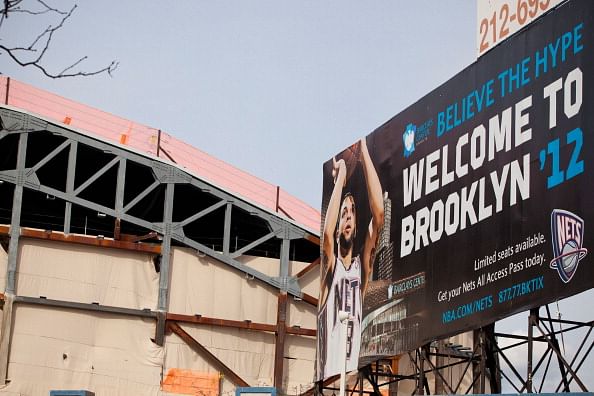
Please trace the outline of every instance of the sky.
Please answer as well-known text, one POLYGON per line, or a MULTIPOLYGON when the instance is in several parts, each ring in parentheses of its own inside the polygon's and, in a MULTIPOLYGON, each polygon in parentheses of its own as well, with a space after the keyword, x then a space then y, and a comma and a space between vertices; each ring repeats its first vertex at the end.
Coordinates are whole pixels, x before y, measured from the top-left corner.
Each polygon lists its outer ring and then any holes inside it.
MULTIPOLYGON (((120 64, 113 76, 51 80, 34 69, 16 66, 4 54, 0 55, 0 71, 15 79, 114 114, 167 132, 229 163, 282 188, 319 210, 322 192, 322 164, 336 154, 430 92, 476 60, 476 2, 472 0, 361 1, 277 0, 227 1, 105 1, 81 1, 68 23, 55 35, 45 61, 48 69, 59 71, 85 54, 90 58, 82 65, 87 71, 100 68, 115 60, 120 64)), ((4 42, 32 41, 48 22, 43 16, 23 21, 22 16, 10 17, 0 30, 0 39, 4 42)), ((590 293, 561 304, 563 318, 579 318, 585 302, 593 298, 590 293)), ((512 333, 526 330, 527 313, 505 321, 505 330, 512 333)), ((594 389, 594 377, 591 373, 586 382, 594 389)), ((67 10, 69 1, 60 1, 60 6, 67 10)), ((516 358, 518 362, 526 361, 523 355, 516 358)))

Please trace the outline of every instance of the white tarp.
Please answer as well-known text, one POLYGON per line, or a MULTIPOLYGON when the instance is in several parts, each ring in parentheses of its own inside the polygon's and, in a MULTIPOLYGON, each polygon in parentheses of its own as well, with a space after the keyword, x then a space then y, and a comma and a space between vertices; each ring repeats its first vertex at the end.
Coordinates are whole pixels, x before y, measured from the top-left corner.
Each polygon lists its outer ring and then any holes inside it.
MULTIPOLYGON (((190 370, 195 373, 215 373, 219 371, 174 334, 167 334, 164 347, 159 347, 151 341, 155 334, 155 321, 127 316, 20 304, 16 303, 13 313, 13 329, 8 374, 11 383, 0 390, 0 394, 47 395, 51 389, 89 389, 100 395, 162 395, 159 382, 172 370, 190 370)), ((155 270, 151 254, 23 238, 20 242, 17 277, 17 295, 80 302, 139 309, 156 309, 159 275, 155 270)), ((169 312, 192 315, 199 313, 204 316, 232 320, 250 320, 255 323, 276 324, 278 290, 257 280, 246 278, 244 274, 214 259, 198 254, 193 249, 172 248, 169 312)), ((182 327, 203 346, 252 386, 272 386, 274 371, 275 333, 181 323, 182 327)), ((316 338, 287 335, 286 340, 283 385, 289 391, 311 387, 316 338)), ((316 308, 290 298, 286 324, 315 329, 316 308)), ((280 260, 254 257, 241 257, 242 262, 271 276, 278 276, 280 260)), ((314 270, 303 279, 308 293, 317 296, 318 272, 314 270)), ((235 387, 228 379, 222 379, 221 394, 231 396, 235 387)), ((0 250, 0 274, 6 274, 6 254, 0 250)), ((291 263, 290 273, 295 274, 308 263, 291 263)))
POLYGON ((48 307, 20 305, 16 304, 13 311, 13 331, 8 370, 8 378, 11 382, 1 391, 27 395, 48 395, 50 390, 63 389, 85 389, 94 391, 96 395, 159 395, 163 356, 163 348, 159 347, 151 341, 155 330, 154 321, 125 316, 58 309, 48 307))
MULTIPOLYGON (((172 253, 171 290, 169 312, 233 320, 250 320, 255 323, 276 324, 278 290, 266 285, 259 281, 246 278, 244 274, 218 261, 186 248, 173 248, 172 253)), ((210 326, 189 325, 183 324, 184 329, 219 359, 252 386, 273 386, 275 342, 275 334, 210 326)), ((285 350, 285 371, 283 376, 287 389, 311 387, 313 376, 313 365, 315 354, 315 337, 287 336, 285 350)), ((204 371, 209 366, 177 337, 167 337, 166 368, 182 367, 204 371)), ((304 328, 316 329, 317 308, 302 302, 297 303, 289 296, 287 326, 298 325, 304 328)), ((278 259, 243 256, 241 262, 270 276, 279 276, 280 263, 278 259)), ((319 285, 318 271, 313 270, 306 284, 307 291, 317 296, 319 285)), ((291 263, 290 273, 296 273, 307 265, 303 263, 291 263)), ((223 383, 223 392, 228 391, 229 384, 223 383)))
MULTIPOLYGON (((213 317, 230 320, 249 320, 260 323, 276 324, 277 302, 277 290, 270 286, 266 286, 258 280, 249 280, 240 272, 207 256, 200 257, 195 250, 184 248, 172 248, 171 287, 169 312, 189 315, 200 314, 206 317, 213 317)), ((257 267, 263 272, 271 263, 262 258, 262 265, 257 267)))
POLYGON ((89 303, 96 302, 102 305, 141 309, 148 308, 152 310, 156 309, 157 303, 159 274, 155 271, 151 254, 59 242, 29 239, 20 239, 16 291, 19 296, 45 297, 51 299, 89 303))

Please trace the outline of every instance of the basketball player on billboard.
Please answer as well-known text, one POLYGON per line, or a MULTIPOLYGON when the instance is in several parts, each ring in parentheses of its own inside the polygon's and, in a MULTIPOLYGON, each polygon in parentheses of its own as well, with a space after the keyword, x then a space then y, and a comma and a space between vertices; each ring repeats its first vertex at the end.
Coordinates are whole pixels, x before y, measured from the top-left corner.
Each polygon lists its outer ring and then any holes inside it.
POLYGON ((332 175, 334 180, 334 185, 327 209, 323 229, 322 254, 322 279, 320 295, 320 312, 318 320, 318 379, 323 379, 341 372, 341 348, 340 323, 338 319, 338 311, 346 311, 350 313, 347 334, 347 372, 357 369, 360 346, 363 298, 369 281, 371 277, 376 245, 384 222, 384 206, 381 184, 369 154, 365 137, 344 152, 340 160, 333 159, 332 175), (354 252, 354 242, 357 237, 357 204, 353 195, 345 190, 346 182, 359 162, 362 166, 371 214, 371 220, 365 230, 364 241, 361 251, 354 252))

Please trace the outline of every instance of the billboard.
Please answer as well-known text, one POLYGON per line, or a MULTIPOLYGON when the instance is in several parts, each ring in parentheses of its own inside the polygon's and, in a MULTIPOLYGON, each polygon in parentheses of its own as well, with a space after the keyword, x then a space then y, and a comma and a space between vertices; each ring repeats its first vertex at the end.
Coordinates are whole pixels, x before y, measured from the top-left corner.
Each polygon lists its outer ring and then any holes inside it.
POLYGON ((591 184, 594 179, 594 2, 570 1, 491 51, 456 76, 324 164, 322 216, 322 279, 318 318, 317 379, 324 379, 340 372, 341 354, 339 311, 350 312, 347 327, 347 371, 353 370, 371 361, 413 349, 433 340, 477 328, 509 315, 593 288, 594 270, 592 262, 594 243, 594 189, 591 184))

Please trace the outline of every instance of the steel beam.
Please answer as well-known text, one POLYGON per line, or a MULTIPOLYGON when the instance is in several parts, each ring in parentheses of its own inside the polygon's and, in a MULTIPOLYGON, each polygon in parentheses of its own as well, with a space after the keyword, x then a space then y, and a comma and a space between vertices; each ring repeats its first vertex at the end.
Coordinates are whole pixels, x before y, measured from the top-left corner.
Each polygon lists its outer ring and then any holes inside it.
POLYGON ((302 278, 304 276, 315 268, 319 266, 320 262, 320 258, 319 257, 303 269, 298 273, 294 276, 298 279, 302 278))
POLYGON ((284 357, 287 314, 287 293, 288 285, 289 263, 290 239, 284 238, 281 247, 280 261, 279 278, 281 282, 281 289, 278 296, 277 311, 277 327, 275 341, 274 379, 273 385, 280 392, 284 383, 282 381, 284 369, 284 357))
POLYGON ((66 140, 60 145, 47 155, 31 168, 27 169, 27 174, 30 175, 37 171, 38 170, 46 164, 58 154, 64 150, 64 149, 70 145, 70 141, 66 140))
POLYGON ((228 202, 226 206, 224 221, 224 225, 223 248, 223 254, 229 257, 230 242, 231 224, 232 210, 233 206, 231 202, 228 202))
POLYGON ((164 218, 163 222, 165 231, 163 235, 162 250, 162 256, 160 269, 159 284, 158 310, 166 312, 168 308, 169 280, 170 270, 171 247, 172 229, 171 224, 172 220, 174 197, 174 184, 168 182, 166 190, 166 194, 164 206, 164 218))
MULTIPOLYGON (((466 366, 465 366, 461 376, 460 377, 458 382, 454 388, 454 393, 458 393, 464 377, 473 363, 474 359, 477 355, 477 351, 476 344, 473 349, 472 355, 466 362, 466 366)), ((474 380, 473 383, 471 386, 474 385, 474 380)))
POLYGON ((39 305, 56 308, 61 308, 86 311, 91 312, 97 312, 121 315, 149 318, 157 319, 157 313, 148 308, 140 309, 127 308, 101 305, 97 303, 84 303, 60 300, 48 299, 40 297, 16 296, 13 302, 35 305, 39 305))
POLYGON ((549 347, 554 351, 557 356, 559 360, 565 367, 567 371, 572 377, 581 389, 583 393, 588 391, 586 387, 569 364, 564 358, 558 348, 556 348, 554 344, 542 329, 537 321, 535 326, 541 333, 545 338, 549 344, 549 347))
POLYGON ((14 294, 6 294, 2 297, 4 302, 2 312, 3 319, 0 337, 0 384, 4 385, 6 383, 8 371, 8 365, 10 348, 12 323, 12 315, 14 299, 14 294))
POLYGON ((417 394, 422 395, 424 395, 424 387, 426 379, 424 365, 426 358, 423 347, 420 348, 420 349, 416 351, 417 355, 419 359, 419 379, 417 387, 417 394))
MULTIPOLYGON (((199 314, 190 315, 171 313, 166 313, 166 320, 182 323, 189 323, 201 325, 205 325, 219 327, 223 327, 256 331, 260 331, 274 333, 277 331, 277 325, 262 323, 256 323, 249 320, 240 321, 208 317, 205 317, 199 314)), ((291 327, 286 326, 286 334, 298 336, 303 336, 316 337, 316 329, 301 328, 296 326, 291 327)))
MULTIPOLYGON (((545 306, 547 314, 549 320, 550 328, 549 334, 556 350, 559 350, 559 343, 555 334, 552 323, 550 322, 551 316, 550 310, 548 305, 545 306)), ((561 360, 558 355, 558 364, 563 384, 564 384, 563 392, 568 392, 570 391, 566 373, 563 365, 561 360)), ((543 380, 544 382, 544 377, 543 380)))
POLYGON ((164 206, 163 223, 164 232, 163 236, 161 260, 159 276, 158 310, 160 314, 156 327, 156 340, 158 345, 163 346, 166 322, 164 318, 168 309, 169 290, 170 282, 169 278, 170 272, 171 250, 172 228, 172 220, 175 183, 167 183, 164 206))
MULTIPOLYGON (((161 245, 157 244, 141 243, 135 243, 127 241, 119 241, 110 239, 100 238, 94 236, 78 235, 71 234, 67 235, 59 232, 54 232, 50 230, 41 230, 21 227, 20 237, 39 239, 78 244, 100 247, 112 248, 154 254, 161 254, 161 245)), ((0 225, 0 235, 10 235, 10 226, 0 225)))
POLYGON ((287 326, 286 329, 286 334, 298 336, 303 336, 316 337, 317 335, 317 330, 315 329, 310 329, 302 328, 297 326, 293 326, 291 327, 287 326))
POLYGON ((160 181, 156 180, 154 182, 139 194, 123 208, 123 213, 126 213, 131 209, 144 198, 151 192, 155 189, 160 185, 160 181))
POLYGON ((110 161, 110 162, 105 165, 93 175, 83 183, 74 190, 73 194, 78 195, 113 167, 121 160, 117 156, 110 161))
POLYGON ((115 207, 116 217, 120 218, 123 213, 124 199, 125 184, 126 168, 127 160, 123 157, 119 157, 117 180, 116 188, 115 207))
POLYGON ((116 184, 115 207, 116 217, 114 227, 114 239, 119 240, 121 236, 121 217, 123 213, 124 197, 125 188, 126 166, 126 159, 122 157, 119 160, 117 177, 116 184))
POLYGON ((230 258, 234 259, 242 255, 246 252, 253 248, 274 237, 277 236, 278 232, 273 231, 254 241, 250 243, 242 248, 235 251, 229 254, 228 254, 230 258))
MULTIPOLYGON (((66 180, 66 194, 73 195, 74 189, 75 174, 76 170, 77 152, 78 143, 75 141, 69 140, 70 144, 67 173, 66 180)), ((64 234, 70 234, 71 221, 72 213, 72 204, 70 201, 66 201, 65 207, 64 230, 64 234)))
POLYGON ((28 136, 28 132, 20 134, 17 158, 17 181, 13 195, 13 202, 10 233, 10 239, 8 252, 7 271, 7 277, 5 293, 15 295, 18 248, 18 244, 20 233, 20 223, 25 175, 24 176, 28 136))
POLYGON ((249 387, 250 385, 220 360, 180 327, 176 322, 168 322, 167 325, 170 330, 178 336, 192 349, 200 355, 217 369, 223 373, 223 375, 237 386, 249 387))
MULTIPOLYGON (((85 199, 69 194, 67 194, 59 190, 47 186, 37 185, 36 190, 52 195, 56 197, 76 204, 98 212, 104 213, 112 217, 117 217, 114 208, 107 207, 85 199)), ((121 219, 142 227, 156 231, 162 234, 163 232, 163 226, 159 223, 153 223, 127 214, 123 214, 121 219)), ((1 171, 0 174, 0 180, 6 180, 6 178, 1 171)))
POLYGON ((276 325, 260 323, 255 323, 248 320, 240 321, 206 317, 199 314, 193 315, 188 315, 171 313, 167 313, 165 318, 169 321, 215 326, 258 331, 271 332, 275 332, 277 328, 276 325))
POLYGON ((440 369, 436 365, 435 366, 429 357, 426 361, 428 363, 432 370, 435 376, 436 384, 435 389, 436 387, 435 393, 438 394, 443 394, 443 388, 444 384, 447 389, 447 394, 453 394, 455 393, 451 387, 449 383, 443 376, 440 371, 440 369), (440 387, 441 387, 441 391, 438 391, 438 387, 440 387), (439 382, 439 386, 438 386, 438 382, 439 382))
MULTIPOLYGON (((495 345, 495 348, 498 353, 503 359, 509 367, 518 380, 520 381, 522 385, 521 390, 525 389, 527 385, 526 382, 514 366, 513 364, 505 354, 504 350, 495 345)), ((510 384, 516 389, 518 393, 522 393, 519 388, 515 386, 515 385, 503 371, 500 373, 507 379, 510 384)))
POLYGON ((182 227, 218 209, 227 204, 226 200, 222 200, 201 211, 195 214, 176 224, 176 227, 182 227))
POLYGON ((155 332, 155 343, 160 346, 163 346, 165 341, 166 323, 166 313, 158 310, 157 315, 157 320, 155 332))
POLYGON ((301 299, 305 302, 315 307, 319 306, 318 305, 318 299, 313 296, 310 295, 305 293, 302 293, 301 299))
POLYGON ((527 361, 527 370, 526 393, 532 393, 533 391, 533 342, 533 328, 536 323, 538 315, 538 308, 530 310, 530 314, 528 320, 528 343, 527 354, 528 352, 527 361))
MULTIPOLYGON (((13 195, 13 202, 7 263, 6 283, 5 292, 5 300, 3 312, 2 332, 0 336, 0 383, 4 384, 7 378, 9 355, 11 340, 12 318, 13 320, 12 310, 14 298, 16 294, 16 280, 17 264, 20 230, 20 222, 24 184, 26 178, 24 174, 25 170, 26 155, 28 138, 28 133, 21 133, 19 137, 17 160, 17 177, 16 184, 13 195)), ((27 122, 23 127, 27 128, 27 122)))
POLYGON ((273 386, 277 388, 277 391, 281 391, 283 384, 284 359, 287 312, 287 295, 285 291, 281 291, 278 296, 277 311, 277 321, 275 339, 275 341, 274 374, 273 372, 274 379, 273 386))

